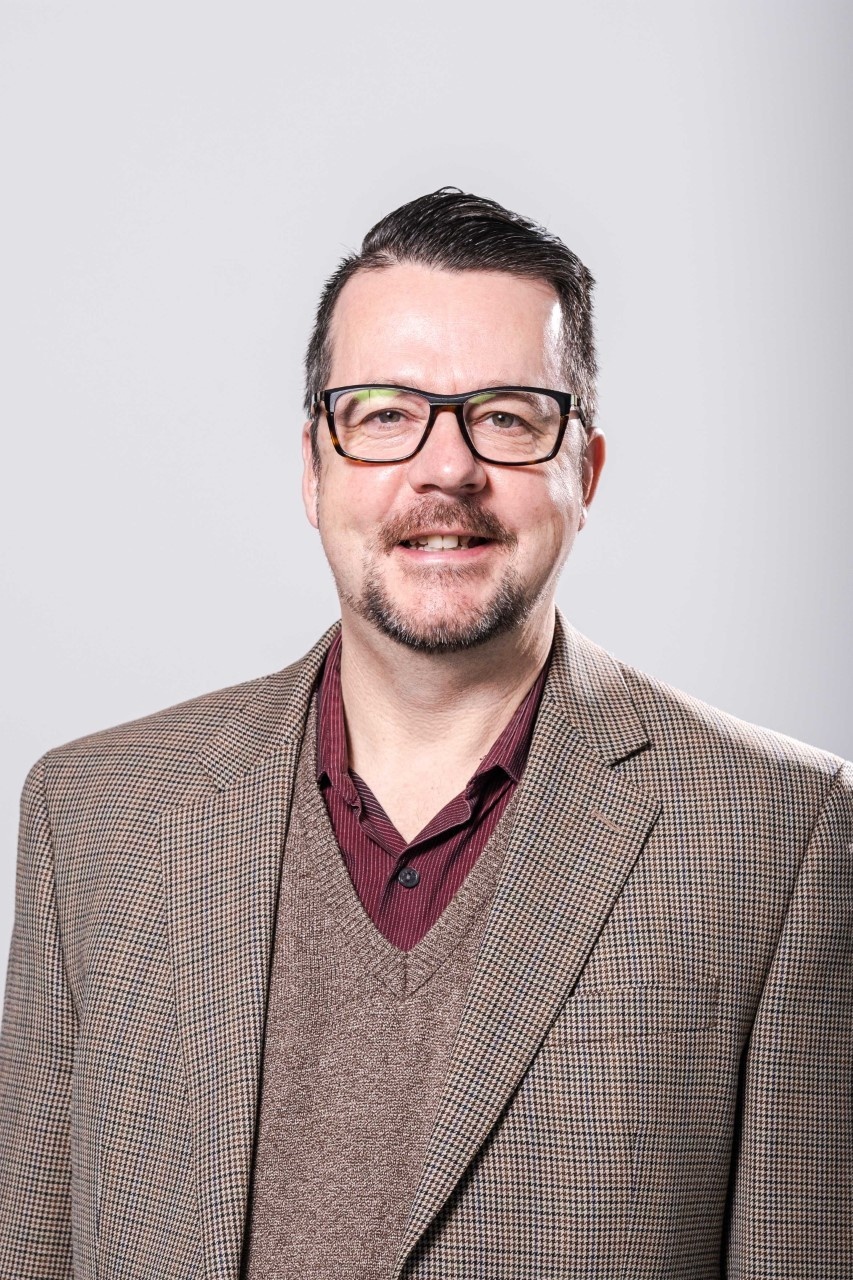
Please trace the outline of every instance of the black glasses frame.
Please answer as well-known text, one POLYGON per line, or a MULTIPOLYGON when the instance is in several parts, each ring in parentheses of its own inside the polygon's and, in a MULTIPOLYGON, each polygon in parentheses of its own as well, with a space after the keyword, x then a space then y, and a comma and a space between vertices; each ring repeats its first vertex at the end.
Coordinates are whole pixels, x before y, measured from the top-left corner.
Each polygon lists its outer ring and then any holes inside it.
POLYGON ((574 412, 588 433, 579 398, 575 393, 530 386, 503 386, 483 388, 458 395, 441 395, 426 392, 420 389, 385 383, 357 384, 325 389, 314 404, 314 421, 323 407, 334 449, 342 457, 369 465, 386 465, 410 460, 424 447, 440 410, 453 409, 463 438, 471 453, 480 461, 495 465, 512 467, 535 465, 552 459, 560 450, 569 420, 574 412), (521 461, 508 461, 489 458, 478 451, 469 434, 464 419, 464 405, 470 398, 484 394, 517 391, 549 395, 558 402, 561 415, 555 444, 549 453, 539 458, 521 461), (347 391, 394 389, 419 395, 430 404, 430 414, 422 435, 415 448, 401 457, 378 459, 364 459, 348 453, 341 444, 336 431, 334 418, 335 406, 341 395, 347 391))

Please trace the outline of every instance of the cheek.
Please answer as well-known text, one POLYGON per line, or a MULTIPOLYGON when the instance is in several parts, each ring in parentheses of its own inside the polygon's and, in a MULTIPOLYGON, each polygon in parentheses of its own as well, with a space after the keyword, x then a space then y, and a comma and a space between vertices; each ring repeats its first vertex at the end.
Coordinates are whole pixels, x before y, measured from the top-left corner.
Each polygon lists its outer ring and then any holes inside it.
POLYGON ((572 463, 562 459, 555 460, 558 464, 550 469, 543 478, 544 482, 539 495, 539 500, 532 508, 535 526, 550 543, 561 543, 568 537, 572 537, 577 527, 581 504, 581 493, 576 471, 572 463))
POLYGON ((581 507, 581 491, 575 468, 571 465, 566 465, 561 458, 560 465, 548 472, 540 497, 540 501, 531 508, 534 536, 544 560, 562 563, 572 546, 578 529, 581 507))
POLYGON ((579 464, 573 453, 567 453, 556 458, 554 468, 548 473, 548 491, 550 501, 570 520, 576 519, 581 507, 581 486, 579 478, 579 464))
POLYGON ((322 467, 318 492, 319 524, 324 543, 362 552, 364 542, 374 534, 378 526, 387 518, 399 486, 399 479, 386 468, 369 469, 347 464, 338 465, 342 460, 335 458, 332 463, 322 467))

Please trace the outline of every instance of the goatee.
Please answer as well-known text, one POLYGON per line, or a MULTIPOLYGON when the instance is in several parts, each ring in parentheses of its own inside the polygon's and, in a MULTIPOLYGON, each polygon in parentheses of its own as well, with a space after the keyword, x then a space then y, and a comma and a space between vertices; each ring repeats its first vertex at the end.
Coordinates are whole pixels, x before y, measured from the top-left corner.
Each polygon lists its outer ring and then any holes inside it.
POLYGON ((516 628, 528 617, 533 603, 527 599, 520 579, 511 569, 503 579, 496 595, 474 616, 448 613, 435 620, 409 618, 394 604, 376 573, 368 574, 361 597, 347 601, 359 615, 376 626, 385 636, 415 651, 431 654, 449 654, 474 648, 516 628))

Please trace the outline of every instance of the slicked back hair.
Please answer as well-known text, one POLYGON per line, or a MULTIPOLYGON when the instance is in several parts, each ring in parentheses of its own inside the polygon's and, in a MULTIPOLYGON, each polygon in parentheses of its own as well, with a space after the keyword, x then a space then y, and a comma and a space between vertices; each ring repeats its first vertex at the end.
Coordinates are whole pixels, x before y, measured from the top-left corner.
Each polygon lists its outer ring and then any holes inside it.
POLYGON ((331 368, 330 332, 335 304, 346 282, 359 271, 378 270, 407 262, 450 271, 495 271, 541 280, 551 285, 560 300, 563 322, 563 371, 567 389, 579 395, 587 428, 594 426, 597 407, 597 366, 594 341, 592 295, 594 284, 592 274, 555 234, 493 201, 447 186, 407 203, 382 218, 365 236, 360 251, 344 258, 323 289, 305 359, 305 412, 313 416, 312 441, 315 466, 318 462, 316 404, 326 386, 331 368))

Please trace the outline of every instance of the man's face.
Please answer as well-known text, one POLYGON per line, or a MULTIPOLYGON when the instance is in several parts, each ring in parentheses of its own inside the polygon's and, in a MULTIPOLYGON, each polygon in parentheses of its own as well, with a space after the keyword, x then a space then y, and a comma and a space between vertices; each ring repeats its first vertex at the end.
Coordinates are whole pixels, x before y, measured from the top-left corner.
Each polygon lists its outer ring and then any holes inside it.
MULTIPOLYGON (((303 436, 303 495, 309 520, 317 527, 337 585, 343 616, 366 621, 401 643, 430 652, 447 652, 480 644, 551 607, 557 577, 586 514, 604 458, 603 437, 596 431, 584 453, 585 435, 581 422, 571 419, 560 453, 552 461, 518 468, 479 462, 468 449, 452 411, 441 412, 423 449, 407 462, 377 465, 348 461, 335 453, 322 414, 318 434, 321 465, 318 472, 312 462, 308 423, 303 436), (474 538, 474 545, 437 549, 411 545, 429 535, 474 538)), ((358 273, 343 288, 332 317, 330 386, 370 383, 401 385, 448 395, 497 385, 518 385, 567 390, 561 370, 561 312, 556 294, 548 284, 499 272, 451 272, 409 264, 358 273)))

